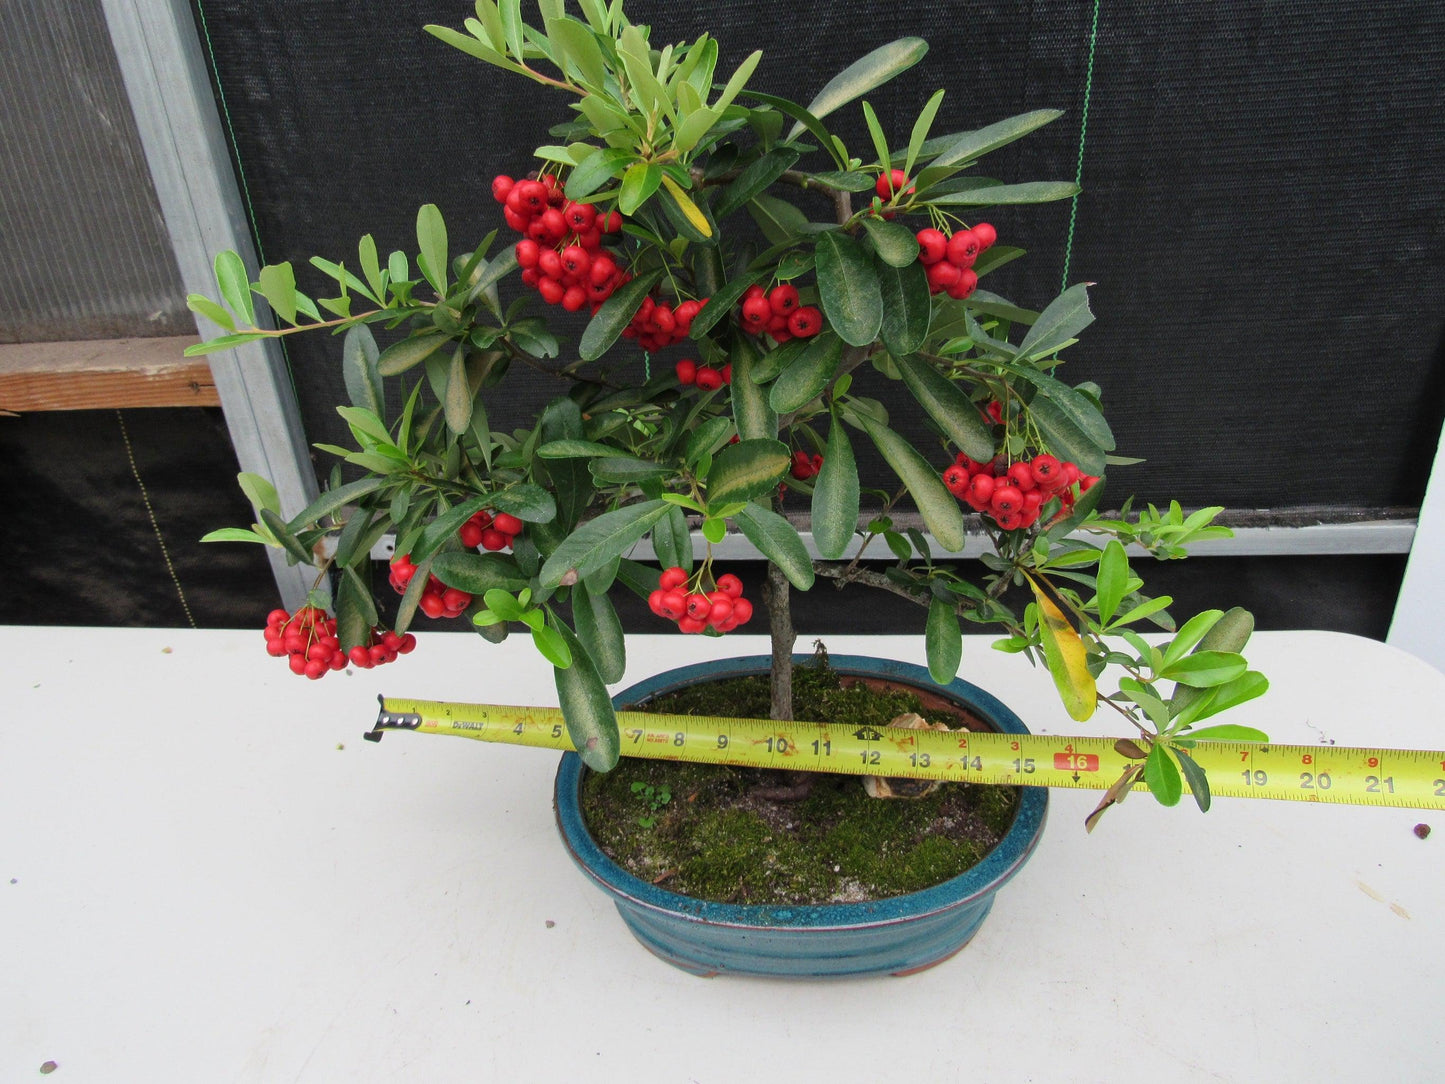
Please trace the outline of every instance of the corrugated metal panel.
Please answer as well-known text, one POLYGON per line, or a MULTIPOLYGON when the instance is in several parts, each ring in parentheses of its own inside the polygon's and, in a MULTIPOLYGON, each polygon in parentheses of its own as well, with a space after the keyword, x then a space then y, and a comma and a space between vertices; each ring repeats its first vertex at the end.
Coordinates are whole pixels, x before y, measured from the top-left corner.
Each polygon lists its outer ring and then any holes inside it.
POLYGON ((107 32, 99 0, 3 0, 0 9, 0 265, 0 342, 14 342, 183 335, 195 332, 107 32))

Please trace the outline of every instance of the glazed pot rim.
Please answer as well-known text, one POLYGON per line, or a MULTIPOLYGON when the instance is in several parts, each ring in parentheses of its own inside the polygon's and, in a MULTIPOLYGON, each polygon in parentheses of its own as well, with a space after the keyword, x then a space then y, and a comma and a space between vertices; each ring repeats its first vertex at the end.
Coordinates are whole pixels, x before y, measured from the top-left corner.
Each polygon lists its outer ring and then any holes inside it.
MULTIPOLYGON (((1008 832, 975 867, 926 889, 873 901, 814 904, 734 904, 703 900, 670 891, 636 877, 606 855, 587 832, 578 797, 585 768, 576 753, 565 753, 555 778, 554 805, 559 831, 574 861, 611 896, 632 906, 699 923, 760 929, 853 929, 897 924, 963 907, 993 893, 1019 870, 1038 843, 1046 816, 1048 792, 1044 787, 1020 787, 1020 803, 1008 832)), ((1027 729, 1013 712, 986 691, 959 678, 944 686, 936 686, 924 667, 870 656, 829 655, 829 665, 847 676, 885 678, 954 697, 963 702, 1000 732, 1027 734, 1027 729)), ((703 662, 669 670, 634 684, 613 698, 614 706, 638 702, 678 686, 699 681, 766 673, 771 663, 766 655, 703 662)), ((809 662, 813 655, 794 655, 794 664, 809 662)))

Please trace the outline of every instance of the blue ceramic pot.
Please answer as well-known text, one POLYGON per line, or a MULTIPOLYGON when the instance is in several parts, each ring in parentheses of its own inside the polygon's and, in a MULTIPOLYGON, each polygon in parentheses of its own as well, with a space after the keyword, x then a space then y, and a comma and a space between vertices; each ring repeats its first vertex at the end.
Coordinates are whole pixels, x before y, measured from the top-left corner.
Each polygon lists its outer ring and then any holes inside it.
MULTIPOLYGON (((995 893, 1027 860, 1042 832, 1047 806, 1047 788, 1025 786, 1013 825, 997 846, 975 867, 932 888, 874 902, 792 906, 738 905, 700 900, 664 890, 632 875, 604 854, 587 831, 580 807, 580 790, 585 769, 576 753, 565 753, 556 778, 555 807, 559 830, 575 863, 613 898, 629 929, 646 948, 673 965, 700 976, 727 973, 788 977, 846 976, 882 973, 901 975, 927 968, 960 951, 975 934, 992 906, 995 893)), ((832 655, 829 663, 843 675, 888 680, 918 687, 970 711, 1002 733, 1028 733, 1018 718, 990 694, 960 679, 943 688, 933 684, 924 668, 888 660, 832 655)), ((642 703, 654 696, 708 680, 767 673, 770 660, 758 657, 715 661, 671 670, 635 685, 613 698, 617 707, 642 703)), ((795 662, 806 662, 811 656, 795 656, 795 662)))

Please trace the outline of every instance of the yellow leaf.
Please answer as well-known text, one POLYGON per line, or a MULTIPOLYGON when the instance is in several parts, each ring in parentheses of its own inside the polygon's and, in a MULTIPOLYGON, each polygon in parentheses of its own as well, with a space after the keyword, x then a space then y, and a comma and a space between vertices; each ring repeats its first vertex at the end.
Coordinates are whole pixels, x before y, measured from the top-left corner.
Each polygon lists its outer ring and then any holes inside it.
POLYGON ((1087 669, 1085 648, 1078 634, 1055 603, 1045 594, 1039 584, 1030 576, 1030 582, 1037 604, 1041 639, 1049 669, 1067 712, 1075 721, 1086 721, 1094 714, 1097 702, 1097 692, 1094 679, 1087 669))
POLYGON ((663 174, 662 181, 669 193, 692 225, 705 237, 712 237, 711 225, 708 220, 682 188, 670 176, 663 174))

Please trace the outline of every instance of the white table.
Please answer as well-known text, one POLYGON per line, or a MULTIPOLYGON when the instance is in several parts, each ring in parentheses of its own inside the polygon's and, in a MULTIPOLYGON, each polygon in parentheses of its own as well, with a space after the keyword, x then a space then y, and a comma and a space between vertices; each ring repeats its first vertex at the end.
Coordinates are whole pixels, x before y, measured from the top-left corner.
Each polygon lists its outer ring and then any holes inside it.
MULTIPOLYGON (((1445 983, 1445 817, 1417 811, 1222 799, 1206 817, 1189 804, 1167 811, 1138 794, 1087 837, 1080 824, 1097 793, 1056 791, 1041 846, 963 954, 919 976, 824 983, 692 978, 657 961, 632 940, 608 901, 571 866, 552 827, 550 754, 405 733, 363 743, 379 691, 441 699, 556 703, 548 667, 519 639, 497 648, 466 635, 424 634, 417 652, 386 668, 306 682, 263 653, 260 632, 12 628, 0 636, 0 1081, 31 1080, 52 1059, 63 1082, 688 1081, 1032 1080, 1427 1081, 1445 1079, 1441 1013, 1445 983), (1438 830, 1424 841, 1412 831, 1422 821, 1438 830)), ((1445 747, 1445 675, 1388 646, 1338 633, 1259 634, 1250 658, 1274 680, 1269 697, 1239 714, 1283 742, 1445 747)), ((1036 730, 1078 734, 1040 673, 969 638, 962 673, 1007 701, 1036 730)), ((762 638, 672 636, 633 640, 628 680, 697 658, 762 651, 762 638)), ((831 650, 921 660, 922 638, 835 638, 831 650)), ((1084 732, 1114 733, 1103 716, 1084 732)))

